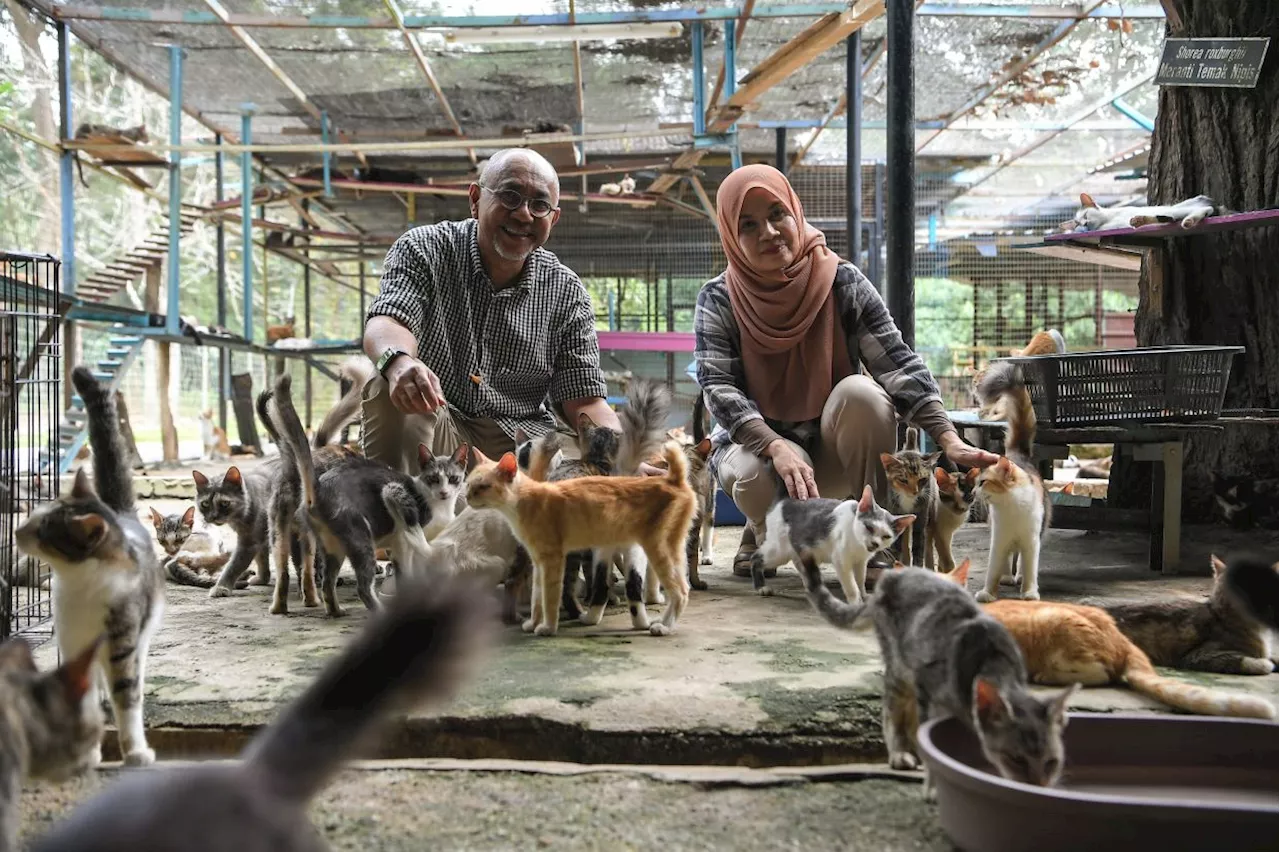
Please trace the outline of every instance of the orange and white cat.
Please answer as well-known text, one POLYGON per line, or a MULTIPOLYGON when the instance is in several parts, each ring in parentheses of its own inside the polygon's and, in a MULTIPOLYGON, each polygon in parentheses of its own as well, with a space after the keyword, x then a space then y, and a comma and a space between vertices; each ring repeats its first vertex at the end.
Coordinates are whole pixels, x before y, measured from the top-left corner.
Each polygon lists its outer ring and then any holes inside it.
POLYGON ((210 409, 201 413, 200 417, 203 453, 202 459, 211 460, 224 460, 230 458, 231 450, 225 430, 213 422, 213 413, 210 409))
POLYGON ((504 515, 534 561, 531 616, 522 627, 539 635, 553 635, 557 632, 567 553, 589 549, 640 546, 670 599, 660 621, 649 624, 632 619, 637 628, 646 626, 654 636, 671 634, 688 600, 689 586, 683 565, 685 541, 696 510, 696 495, 687 482, 687 464, 683 451, 674 442, 666 444, 663 455, 668 467, 666 476, 587 476, 556 482, 540 481, 544 472, 531 468, 528 476, 519 471, 515 453, 507 453, 496 463, 475 450, 478 463, 467 479, 467 502, 472 509, 495 509, 504 515))
MULTIPOLYGON (((984 610, 1002 624, 1014 638, 1022 652, 1031 682, 1040 685, 1128 686, 1135 691, 1177 709, 1203 715, 1274 719, 1277 715, 1271 703, 1260 697, 1216 691, 1164 677, 1156 672, 1147 655, 1121 632, 1112 616, 1097 607, 1058 602, 1003 600, 984 605, 984 610)), ((964 587, 967 583, 968 559, 946 576, 964 587)))

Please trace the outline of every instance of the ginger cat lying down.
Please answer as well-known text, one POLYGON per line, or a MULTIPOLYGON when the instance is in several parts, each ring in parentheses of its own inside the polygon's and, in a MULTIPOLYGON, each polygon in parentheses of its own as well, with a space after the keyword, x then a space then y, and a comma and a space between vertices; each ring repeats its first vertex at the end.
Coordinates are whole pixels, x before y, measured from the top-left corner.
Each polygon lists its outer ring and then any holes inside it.
POLYGON ((565 575, 565 556, 571 552, 595 548, 621 548, 639 544, 670 599, 661 620, 647 625, 647 616, 633 623, 657 636, 671 634, 687 602, 689 586, 683 565, 685 541, 696 510, 696 495, 687 481, 687 463, 681 447, 670 441, 663 450, 668 469, 666 476, 586 476, 558 482, 539 481, 542 475, 531 468, 529 477, 519 471, 515 453, 507 453, 497 463, 474 451, 479 461, 467 479, 467 502, 474 509, 495 509, 504 515, 534 561, 531 616, 522 627, 539 635, 556 634, 565 575))

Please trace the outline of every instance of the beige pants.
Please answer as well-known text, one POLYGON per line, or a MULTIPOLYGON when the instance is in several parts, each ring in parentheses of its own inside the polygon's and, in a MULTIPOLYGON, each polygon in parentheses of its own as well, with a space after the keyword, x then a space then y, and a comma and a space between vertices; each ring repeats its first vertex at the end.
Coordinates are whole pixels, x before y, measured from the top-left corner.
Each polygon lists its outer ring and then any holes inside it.
MULTIPOLYGON (((433 455, 453 454, 461 443, 466 442, 494 460, 515 449, 514 440, 491 418, 467 418, 446 408, 429 415, 405 415, 391 403, 388 383, 380 376, 374 376, 363 389, 361 410, 362 448, 365 456, 410 474, 418 472, 417 447, 420 442, 429 447, 433 455)), ((561 444, 565 457, 578 457, 574 435, 562 436, 561 444)))
MULTIPOLYGON (((814 457, 793 442, 787 441, 814 468, 814 477, 821 496, 842 499, 861 493, 866 483, 871 485, 878 503, 883 506, 887 492, 886 477, 879 458, 880 453, 896 452, 896 416, 892 401, 887 392, 870 377, 854 374, 838 382, 825 403, 820 422, 820 439, 814 457)), ((764 468, 761 460, 737 444, 730 444, 719 450, 716 465, 720 487, 728 494, 753 527, 758 541, 763 540, 765 515, 776 498, 776 480, 764 468)))

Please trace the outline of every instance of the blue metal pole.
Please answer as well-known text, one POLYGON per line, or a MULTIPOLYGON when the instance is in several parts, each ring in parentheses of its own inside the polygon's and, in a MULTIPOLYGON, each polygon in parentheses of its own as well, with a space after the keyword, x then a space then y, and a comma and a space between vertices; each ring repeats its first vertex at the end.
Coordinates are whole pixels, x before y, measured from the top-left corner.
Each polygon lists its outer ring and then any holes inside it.
MULTIPOLYGON (((168 280, 165 328, 167 334, 177 336, 180 332, 180 308, 179 301, 181 214, 181 151, 171 150, 169 161, 169 230, 167 276, 168 280)), ((182 70, 183 50, 180 46, 170 45, 170 143, 174 146, 181 145, 182 95, 182 70)))
POLYGON ((695 136, 701 136, 706 134, 705 113, 705 92, 703 46, 704 35, 702 22, 698 19, 692 25, 693 96, 694 100, 694 111, 693 120, 695 136))
MULTIPOLYGON (((60 156, 60 190, 61 289, 64 294, 74 295, 76 285, 75 266, 75 193, 74 172, 75 152, 64 149, 60 156)), ((64 20, 56 23, 58 46, 58 75, 60 106, 61 136, 63 140, 70 139, 74 133, 71 91, 71 63, 68 25, 64 20)))
MULTIPOLYGON (((736 19, 727 19, 724 23, 725 51, 725 95, 726 101, 732 97, 736 90, 736 19)), ((737 127, 736 123, 729 129, 734 138, 730 149, 731 163, 731 168, 736 170, 742 166, 741 146, 737 134, 737 127)))
MULTIPOLYGON (((253 183, 252 154, 246 151, 241 154, 242 234, 243 321, 243 337, 250 343, 253 339, 253 266, 252 211, 253 183)), ((252 103, 241 104, 242 121, 241 126, 241 143, 247 145, 252 143, 251 132, 252 116, 255 108, 252 103)))
MULTIPOLYGON (((324 195, 327 197, 332 197, 331 184, 331 153, 327 151, 322 154, 323 166, 323 171, 324 195)), ((329 145, 329 124, 327 111, 321 111, 321 128, 322 144, 329 145)))
POLYGON ((1124 116, 1132 121, 1138 126, 1148 132, 1154 132, 1154 123, 1152 119, 1140 112, 1121 98, 1117 98, 1111 102, 1111 105, 1124 116))

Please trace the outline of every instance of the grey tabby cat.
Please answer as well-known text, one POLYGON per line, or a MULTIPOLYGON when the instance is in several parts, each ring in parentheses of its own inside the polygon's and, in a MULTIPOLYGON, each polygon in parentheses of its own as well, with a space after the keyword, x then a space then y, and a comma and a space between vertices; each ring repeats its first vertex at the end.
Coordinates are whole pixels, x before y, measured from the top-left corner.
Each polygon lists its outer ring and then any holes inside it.
MULTIPOLYGON (((830 624, 848 630, 868 612, 873 620, 885 667, 882 728, 891 767, 910 770, 920 764, 915 749, 917 725, 936 716, 955 716, 974 731, 987 760, 1007 779, 1049 787, 1058 781, 1063 765, 1062 732, 1067 723, 1066 705, 1078 684, 1045 701, 1029 693, 1027 673, 1018 645, 1003 626, 984 612, 966 591, 943 575, 916 568, 885 571, 869 601, 852 604, 840 603, 823 584, 817 563, 806 559, 802 572, 811 604, 830 624)), ((925 796, 932 796, 932 785, 926 773, 925 796)))
MULTIPOLYGON (((194 530, 195 507, 191 506, 183 514, 162 515, 152 507, 150 511, 156 538, 166 554, 162 567, 166 577, 174 583, 210 589, 215 583, 214 575, 222 569, 230 559, 230 554, 220 550, 217 544, 207 532, 194 530)), ((247 585, 246 580, 237 580, 237 588, 247 585)))
POLYGON ((208 594, 212 598, 229 596, 242 575, 256 562, 257 568, 252 585, 269 585, 271 580, 269 549, 269 507, 274 481, 280 474, 279 458, 270 460, 246 475, 233 465, 224 473, 211 478, 196 469, 192 474, 197 490, 197 505, 205 522, 216 526, 227 525, 236 533, 236 545, 228 562, 208 594))
POLYGON ((123 778, 72 812, 69 817, 31 845, 32 852, 135 852, 146 850, 177 852, 318 852, 329 847, 308 818, 309 803, 392 717, 427 702, 436 703, 451 695, 492 632, 491 602, 472 583, 452 578, 428 588, 406 585, 297 699, 251 742, 240 761, 160 769, 123 778))
POLYGON ((903 563, 934 568, 933 550, 931 543, 938 510, 938 490, 934 470, 941 455, 940 451, 928 454, 921 453, 919 447, 919 430, 912 426, 907 428, 903 448, 894 454, 882 453, 880 457, 889 484, 888 508, 897 513, 909 513, 916 516, 916 523, 904 532, 900 540, 899 553, 903 563))
POLYGON ((100 640, 96 640, 75 657, 51 672, 38 672, 28 644, 19 637, 0 643, 0 852, 17 849, 16 839, 19 823, 18 805, 24 778, 37 778, 58 781, 89 769, 91 756, 101 740, 103 729, 102 706, 86 699, 100 640))
MULTIPOLYGON (((96 380, 88 367, 76 366, 71 379, 86 407, 95 483, 91 485, 84 468, 78 469, 70 495, 39 507, 16 533, 20 549, 49 563, 53 568, 52 606, 56 636, 63 658, 72 658, 105 632, 106 638, 97 659, 106 677, 126 765, 149 765, 156 757, 146 742, 142 711, 146 659, 151 639, 163 618, 165 581, 150 536, 137 517, 131 473, 119 429, 114 395, 96 380)), ((98 701, 96 680, 91 689, 91 700, 98 701)))

